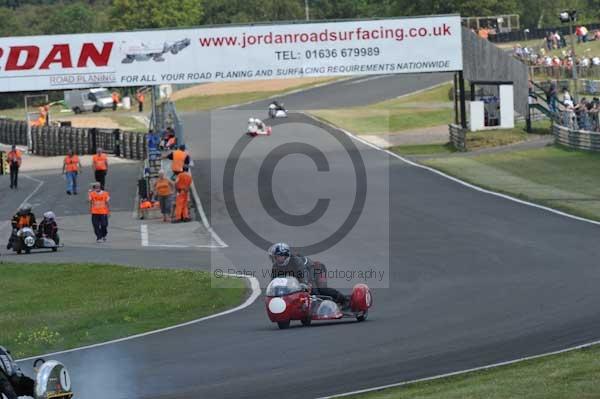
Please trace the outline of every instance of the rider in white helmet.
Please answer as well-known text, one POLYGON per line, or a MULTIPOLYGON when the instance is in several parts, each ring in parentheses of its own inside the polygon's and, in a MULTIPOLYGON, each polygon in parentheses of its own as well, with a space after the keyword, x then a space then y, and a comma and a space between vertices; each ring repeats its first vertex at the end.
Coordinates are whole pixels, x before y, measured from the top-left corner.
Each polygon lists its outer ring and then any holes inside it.
POLYGON ((57 245, 59 244, 58 227, 55 219, 56 219, 54 212, 48 211, 43 214, 44 218, 40 223, 38 229, 37 233, 38 237, 46 237, 50 238, 55 241, 57 245))
POLYGON ((318 262, 314 262, 308 257, 297 254, 292 254, 289 244, 281 242, 272 245, 268 250, 268 254, 272 264, 272 271, 271 275, 272 279, 280 277, 296 277, 298 281, 309 286, 313 294, 328 296, 338 303, 344 308, 349 305, 349 298, 344 295, 334 288, 329 288, 320 283, 320 272, 316 269, 327 272, 325 266, 318 262), (317 263, 319 267, 316 267, 317 263))

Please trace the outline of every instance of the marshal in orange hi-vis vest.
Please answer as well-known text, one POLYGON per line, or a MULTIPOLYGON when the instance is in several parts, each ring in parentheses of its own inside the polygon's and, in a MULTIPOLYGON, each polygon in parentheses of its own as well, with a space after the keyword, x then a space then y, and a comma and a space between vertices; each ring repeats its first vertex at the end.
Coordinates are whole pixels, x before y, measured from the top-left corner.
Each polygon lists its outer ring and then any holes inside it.
POLYGON ((95 192, 97 191, 93 191, 89 193, 89 198, 91 205, 91 214, 102 215, 108 215, 109 211, 108 202, 110 199, 109 193, 105 191, 95 192))
POLYGON ((94 170, 107 170, 107 157, 104 153, 100 155, 96 154, 92 156, 92 161, 94 166, 94 170))
POLYGON ((185 162, 185 160, 187 156, 186 152, 181 150, 177 150, 173 152, 172 167, 172 171, 175 172, 182 172, 185 162))
POLYGON ((70 156, 66 155, 64 160, 65 166, 65 170, 68 172, 78 172, 79 168, 79 159, 77 155, 70 156))

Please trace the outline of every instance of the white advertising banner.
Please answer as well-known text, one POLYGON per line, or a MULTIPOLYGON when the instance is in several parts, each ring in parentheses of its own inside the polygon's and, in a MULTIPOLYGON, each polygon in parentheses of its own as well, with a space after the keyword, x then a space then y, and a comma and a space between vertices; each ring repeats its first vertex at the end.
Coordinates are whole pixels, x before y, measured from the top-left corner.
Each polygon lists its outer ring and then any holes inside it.
POLYGON ((38 90, 55 90, 96 86, 131 86, 237 80, 291 78, 302 77, 455 71, 462 69, 461 25, 459 16, 439 16, 433 17, 276 25, 242 26, 50 36, 0 38, 0 92, 38 90))

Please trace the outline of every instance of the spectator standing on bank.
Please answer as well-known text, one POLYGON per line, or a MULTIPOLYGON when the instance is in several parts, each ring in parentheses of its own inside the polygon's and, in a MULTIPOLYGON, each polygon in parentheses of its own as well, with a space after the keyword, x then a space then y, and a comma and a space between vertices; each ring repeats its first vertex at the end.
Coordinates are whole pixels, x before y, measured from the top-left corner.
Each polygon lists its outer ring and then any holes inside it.
POLYGON ((138 102, 138 109, 140 113, 143 112, 143 108, 144 104, 145 96, 143 92, 144 91, 138 91, 136 94, 136 98, 138 102))
POLYGON ((21 151, 16 148, 16 145, 12 145, 11 150, 7 155, 7 159, 9 164, 10 174, 10 189, 17 189, 18 181, 18 175, 19 169, 22 163, 22 155, 21 151))
POLYGON ((563 87, 563 102, 571 102, 572 105, 572 98, 569 92, 567 87, 563 87))
POLYGON ((548 91, 547 98, 548 105, 551 112, 557 112, 557 104, 556 106, 557 100, 557 94, 556 83, 552 82, 548 91))
POLYGON ((167 222, 171 214, 172 205, 171 200, 172 196, 174 192, 174 185, 173 181, 169 179, 165 176, 165 173, 162 169, 159 173, 159 176, 154 186, 154 191, 159 202, 162 215, 163 215, 163 222, 167 222))
POLYGON ((94 173, 96 181, 100 183, 101 190, 104 190, 105 186, 105 181, 108 169, 108 160, 107 156, 103 152, 102 148, 98 148, 96 154, 92 156, 92 166, 94 173))
POLYGON ((108 191, 103 191, 99 183, 95 182, 92 186, 93 187, 89 194, 89 204, 92 223, 97 243, 105 242, 107 238, 108 219, 110 212, 109 204, 110 198, 108 191))
POLYGON ((182 172, 178 174, 176 180, 175 185, 177 192, 175 211, 175 218, 173 223, 182 222, 186 222, 190 221, 189 206, 189 194, 192 183, 192 178, 188 171, 189 170, 187 166, 184 166, 182 172))
POLYGON ((546 36, 546 48, 548 51, 552 51, 554 42, 554 38, 552 33, 549 32, 546 36))
POLYGON ((78 174, 81 169, 81 164, 78 156, 74 154, 73 150, 69 149, 64 159, 62 172, 65 174, 67 182, 67 189, 66 191, 68 195, 77 195, 77 180, 78 174))
POLYGON ((117 110, 118 103, 120 102, 120 96, 118 92, 118 91, 114 90, 111 94, 113 104, 112 106, 112 110, 115 111, 117 110))

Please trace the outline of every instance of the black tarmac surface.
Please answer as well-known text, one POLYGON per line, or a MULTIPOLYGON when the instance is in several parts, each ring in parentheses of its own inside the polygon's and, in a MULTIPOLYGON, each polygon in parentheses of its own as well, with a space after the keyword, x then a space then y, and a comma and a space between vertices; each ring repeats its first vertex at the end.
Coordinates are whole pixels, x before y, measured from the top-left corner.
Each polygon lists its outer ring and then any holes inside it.
MULTIPOLYGON (((308 245, 333 233, 351 212, 357 186, 366 188, 366 200, 355 225, 335 244, 310 255, 334 269, 355 271, 371 269, 384 273, 385 279, 368 281, 374 288, 374 304, 368 321, 318 324, 307 329, 298 325, 282 332, 267 319, 262 298, 244 310, 197 324, 141 338, 55 356, 69 366, 78 397, 86 399, 267 398, 302 398, 317 397, 440 374, 555 350, 600 338, 600 271, 597 266, 599 227, 476 191, 354 141, 353 146, 342 146, 344 134, 311 123, 305 116, 295 115, 285 123, 276 122, 272 137, 242 138, 248 116, 267 117, 264 102, 241 109, 185 116, 187 140, 195 162, 194 179, 216 232, 228 244, 228 248, 194 252, 199 255, 192 267, 243 271, 260 277, 267 265, 265 250, 239 231, 240 217, 268 241, 287 241, 296 246, 308 245), (306 154, 288 154, 275 166, 272 181, 275 204, 262 205, 259 194, 271 192, 268 179, 258 178, 265 158, 274 148, 291 143, 313 145, 306 154), (320 198, 331 199, 325 215, 308 226, 288 227, 271 216, 283 217, 283 211, 298 215, 310 212, 320 198), (233 186, 222 189, 227 158, 238 160, 233 186), (366 181, 357 184, 350 156, 357 153, 364 162, 366 181), (308 155, 324 154, 328 167, 319 171, 308 155), (236 143, 248 145, 240 157, 229 157, 236 143), (231 215, 231 192, 234 196, 240 213, 231 215)), ((283 99, 290 110, 323 106, 345 106, 382 100, 448 80, 449 76, 423 75, 387 77, 350 84, 345 82, 293 95, 283 99)), ((167 250, 137 253, 154 265, 167 250)), ((331 283, 349 293, 351 284, 338 279, 331 283)), ((11 193, 11 201, 18 202, 22 193, 11 193)), ((293 151, 306 148, 295 144, 293 151)))

